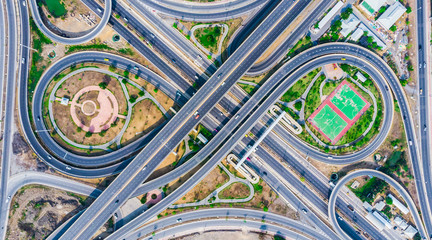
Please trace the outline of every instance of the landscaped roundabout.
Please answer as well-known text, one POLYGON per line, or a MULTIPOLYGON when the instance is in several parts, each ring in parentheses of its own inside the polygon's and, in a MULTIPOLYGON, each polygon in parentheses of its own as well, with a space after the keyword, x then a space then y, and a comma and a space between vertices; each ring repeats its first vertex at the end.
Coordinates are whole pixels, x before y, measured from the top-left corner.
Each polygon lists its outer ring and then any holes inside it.
POLYGON ((43 120, 52 138, 62 147, 74 153, 90 155, 106 153, 116 149, 148 134, 159 126, 169 117, 167 110, 173 105, 173 101, 160 93, 152 86, 138 77, 132 80, 115 72, 107 70, 105 66, 86 66, 82 65, 81 68, 63 71, 68 73, 61 73, 50 82, 45 92, 43 110, 43 119, 38 118, 37 122, 43 120), (152 93, 147 92, 146 88, 151 89, 152 93))
POLYGON ((282 97, 278 103, 279 106, 289 114, 291 118, 299 123, 301 131, 296 133, 298 137, 307 143, 328 153, 345 153, 355 151, 364 147, 375 137, 382 123, 383 115, 383 107, 382 96, 374 81, 367 73, 360 69, 350 65, 343 63, 339 65, 335 63, 325 65, 315 69, 297 81, 282 97))

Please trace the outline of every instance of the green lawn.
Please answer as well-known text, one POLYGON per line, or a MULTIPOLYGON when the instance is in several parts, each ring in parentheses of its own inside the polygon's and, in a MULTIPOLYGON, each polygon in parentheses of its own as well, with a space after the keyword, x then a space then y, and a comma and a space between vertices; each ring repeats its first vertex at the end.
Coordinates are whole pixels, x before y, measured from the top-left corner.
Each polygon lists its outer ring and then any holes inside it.
POLYGON ((347 125, 347 124, 332 108, 327 105, 325 105, 313 119, 312 119, 315 124, 326 136, 332 140, 334 140, 339 134, 347 125))
POLYGON ((195 37, 201 45, 213 52, 217 52, 218 39, 221 34, 221 28, 219 27, 212 27, 208 28, 200 28, 195 30, 194 33, 195 37))
POLYGON ((57 18, 62 16, 66 14, 67 12, 63 2, 60 1, 62 0, 44 0, 49 12, 50 12, 53 17, 57 18))
POLYGON ((382 193, 388 186, 388 184, 384 181, 375 177, 373 177, 362 186, 356 189, 352 189, 352 190, 361 201, 366 201, 371 204, 373 201, 373 196, 378 193, 382 193))
POLYGON ((319 93, 319 89, 320 85, 325 79, 325 75, 321 75, 313 85, 308 94, 306 98, 305 105, 305 117, 306 119, 318 108, 321 103, 321 101, 319 93))
POLYGON ((281 100, 285 102, 290 102, 297 99, 302 95, 313 79, 318 73, 321 69, 322 68, 317 68, 301 78, 281 97, 281 100))
POLYGON ((237 84, 251 96, 254 94, 257 89, 257 87, 252 85, 240 83, 237 84))

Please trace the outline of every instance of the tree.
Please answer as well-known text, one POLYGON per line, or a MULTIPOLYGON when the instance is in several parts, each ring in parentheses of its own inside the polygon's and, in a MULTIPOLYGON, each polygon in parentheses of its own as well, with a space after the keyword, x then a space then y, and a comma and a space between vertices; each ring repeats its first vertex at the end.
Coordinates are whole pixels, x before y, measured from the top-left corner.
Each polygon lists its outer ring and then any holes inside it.
POLYGON ((383 6, 379 9, 378 13, 379 11, 380 14, 385 12, 386 8, 387 7, 383 6))
POLYGON ((388 205, 392 205, 393 203, 393 199, 389 197, 386 197, 386 204, 388 205))
POLYGON ((411 7, 407 7, 406 13, 408 13, 408 14, 412 12, 412 11, 411 7))
POLYGON ((102 89, 106 89, 106 88, 108 84, 105 82, 101 82, 100 84, 99 82, 99 87, 102 89))
POLYGON ((391 26, 389 30, 393 32, 395 32, 397 29, 396 25, 392 25, 394 26, 391 26))
POLYGON ((368 43, 372 43, 373 41, 373 37, 369 36, 367 39, 367 41, 368 43))
POLYGON ((348 8, 342 13, 341 14, 341 18, 344 20, 348 19, 353 10, 351 9, 353 8, 348 8))
POLYGON ((86 131, 85 137, 91 137, 92 136, 92 132, 88 131, 87 133, 86 131))

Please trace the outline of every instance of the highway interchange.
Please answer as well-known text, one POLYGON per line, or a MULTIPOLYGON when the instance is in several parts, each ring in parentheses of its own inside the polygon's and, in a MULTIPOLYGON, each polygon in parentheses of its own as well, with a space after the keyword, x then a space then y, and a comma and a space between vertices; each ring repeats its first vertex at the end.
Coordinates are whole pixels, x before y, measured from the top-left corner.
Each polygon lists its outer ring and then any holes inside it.
MULTIPOLYGON (((68 175, 87 178, 106 176, 121 172, 114 182, 101 194, 93 192, 94 196, 100 196, 88 209, 63 231, 51 237, 55 239, 89 239, 123 202, 129 198, 161 186, 183 175, 186 169, 192 169, 205 160, 205 164, 186 182, 156 205, 112 234, 108 239, 135 239, 138 234, 148 235, 152 228, 137 228, 155 216, 190 190, 229 153, 233 151, 241 155, 240 143, 247 144, 244 134, 250 131, 256 132, 264 126, 258 122, 270 120, 266 112, 295 81, 318 66, 330 63, 348 63, 362 69, 372 76, 381 91, 385 108, 383 124, 379 134, 366 148, 352 154, 331 156, 303 143, 280 127, 273 130, 277 133, 270 136, 263 142, 275 151, 280 151, 280 147, 270 145, 289 145, 310 157, 325 163, 342 164, 358 162, 366 157, 383 143, 389 133, 394 112, 393 97, 397 100, 402 113, 407 139, 414 141, 408 147, 415 177, 417 181, 416 188, 419 196, 425 230, 422 226, 420 217, 415 213, 415 222, 424 238, 432 233, 430 204, 428 200, 432 190, 426 182, 430 171, 430 134, 421 134, 420 146, 416 141, 417 135, 407 99, 398 79, 387 64, 377 55, 361 47, 350 44, 319 45, 300 54, 284 64, 250 97, 233 85, 243 74, 256 75, 266 72, 282 59, 286 52, 310 26, 305 24, 298 28, 262 63, 253 65, 257 58, 297 15, 308 5, 310 1, 282 1, 273 5, 265 20, 252 32, 245 31, 237 37, 244 40, 235 43, 235 50, 221 67, 217 68, 203 57, 202 64, 210 78, 205 74, 198 72, 189 59, 199 55, 199 51, 172 29, 163 25, 149 9, 154 9, 163 14, 187 20, 210 21, 231 19, 259 9, 264 10, 267 1, 232 1, 227 5, 219 5, 208 12, 198 6, 191 11, 189 5, 173 4, 169 1, 146 1, 143 8, 134 0, 129 1, 147 20, 145 25, 127 10, 125 6, 107 1, 103 13, 96 10, 104 9, 92 0, 83 0, 85 4, 102 17, 101 24, 84 36, 75 38, 65 38, 47 29, 38 14, 36 0, 28 2, 37 25, 43 33, 55 41, 70 44, 79 44, 91 40, 108 24, 166 75, 167 79, 126 58, 104 52, 80 52, 62 58, 45 71, 35 91, 34 96, 42 96, 51 79, 68 67, 84 62, 92 62, 112 65, 138 75, 157 87, 183 108, 157 131, 119 150, 100 157, 85 157, 70 153, 55 142, 46 131, 40 131, 36 135, 34 130, 47 130, 43 122, 35 120, 41 116, 42 98, 35 98, 31 107, 27 105, 27 89, 29 50, 30 36, 27 4, 18 4, 21 33, 13 32, 17 30, 8 26, 8 65, 6 82, 7 92, 5 104, 2 160, 1 219, 7 219, 9 206, 7 199, 21 186, 30 182, 48 185, 50 177, 41 176, 45 181, 27 176, 31 180, 14 182, 8 176, 15 95, 13 89, 18 85, 18 108, 21 126, 27 140, 37 155, 55 169, 68 175), (141 184, 180 141, 199 122, 212 129, 221 128, 213 139, 193 158, 169 173, 145 184, 141 184), (140 35, 150 39, 155 49, 168 59, 176 59, 175 64, 182 72, 175 70, 149 48, 117 20, 111 16, 111 11, 124 16, 140 35), (229 91, 239 99, 247 99, 243 105, 237 106, 224 95, 229 91), (240 116, 235 118, 220 117, 215 103, 228 111, 230 116, 240 116), (198 92, 193 89, 190 83, 199 74, 198 84, 202 85, 198 92), (174 42, 182 53, 172 49, 165 44, 166 38, 174 42), (14 56, 18 47, 21 57, 14 56), (20 45, 16 44, 15 37, 19 38, 20 45), (201 116, 195 120, 196 111, 201 116), (33 116, 28 115, 30 107, 33 116)), ((328 215, 335 232, 310 211, 308 218, 315 223, 321 233, 309 229, 306 234, 318 239, 324 236, 333 239, 348 237, 339 228, 334 216, 335 204, 346 214, 347 210, 337 204, 335 194, 331 194, 328 206, 328 215)), ((276 171, 280 174, 287 174, 270 162, 275 159, 258 150, 256 155, 270 165, 257 168, 262 177, 288 202, 298 201, 299 209, 309 209, 287 187, 278 184, 278 179, 262 172, 276 171)), ((420 99, 420 125, 428 126, 428 68, 420 68, 419 73, 419 85, 424 91, 420 99)), ((419 63, 427 62, 427 35, 424 31, 423 22, 427 20, 423 1, 419 1, 418 30, 419 52, 419 63)), ((330 2, 323 1, 305 21, 312 23, 323 14, 330 2)), ((62 186, 56 184, 52 186, 89 195, 91 189, 78 190, 76 183, 68 182, 62 186)), ((6 11, 9 24, 17 24, 12 19, 16 19, 13 1, 6 1, 6 11)), ((371 229, 372 235, 379 239, 381 235, 366 221, 358 221, 363 229, 371 229)), ((172 227, 167 235, 200 226, 189 223, 182 228, 172 227)), ((210 217, 227 215, 227 211, 202 211, 210 217)), ((160 225, 175 225, 172 218, 163 218, 160 225)), ((266 227, 273 232, 280 231, 281 227, 269 223, 266 227)), ((352 227, 345 225, 344 230, 354 239, 352 227)), ((183 218, 197 219, 200 214, 193 212, 183 218)), ((297 229, 301 227, 288 220, 284 225, 297 229)), ((277 153, 284 160, 292 161, 292 157, 277 153)), ((260 224, 250 221, 249 228, 258 228, 260 224)), ((1 230, 4 237, 7 221, 3 221, 1 230)), ((230 209, 229 213, 236 217, 242 215, 230 209)), ((285 231, 284 236, 295 236, 293 232, 285 231)), ((232 225, 241 225, 241 221, 232 220, 232 225)), ((215 226, 228 226, 214 221, 215 226)), ((412 212, 417 212, 408 200, 412 212)))

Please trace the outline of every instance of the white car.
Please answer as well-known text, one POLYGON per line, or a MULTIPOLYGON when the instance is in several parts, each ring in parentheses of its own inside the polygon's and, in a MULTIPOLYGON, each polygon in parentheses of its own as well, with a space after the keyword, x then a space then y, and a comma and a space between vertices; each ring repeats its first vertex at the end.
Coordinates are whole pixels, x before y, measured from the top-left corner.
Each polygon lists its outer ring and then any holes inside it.
POLYGON ((8 196, 7 200, 6 201, 7 204, 10 200, 11 198, 11 196, 8 196))
POLYGON ((66 170, 71 170, 71 167, 70 166, 66 166, 66 170))

